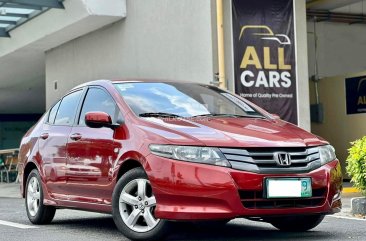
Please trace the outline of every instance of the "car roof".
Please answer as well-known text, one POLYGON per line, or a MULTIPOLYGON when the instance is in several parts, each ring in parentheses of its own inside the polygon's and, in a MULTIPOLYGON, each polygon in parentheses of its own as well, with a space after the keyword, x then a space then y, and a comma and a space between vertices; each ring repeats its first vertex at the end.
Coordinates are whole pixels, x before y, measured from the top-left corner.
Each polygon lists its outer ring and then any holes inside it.
POLYGON ((112 83, 132 83, 130 82, 138 83, 142 82, 143 83, 154 83, 158 82, 163 83, 198 83, 193 81, 179 80, 160 79, 124 79, 122 80, 112 80, 112 83))
POLYGON ((95 85, 99 85, 103 86, 107 84, 126 83, 172 83, 182 83, 199 84, 198 82, 190 81, 177 80, 159 79, 128 79, 110 80, 103 79, 99 80, 96 80, 87 82, 79 85, 73 88, 72 90, 78 89, 87 86, 95 85))

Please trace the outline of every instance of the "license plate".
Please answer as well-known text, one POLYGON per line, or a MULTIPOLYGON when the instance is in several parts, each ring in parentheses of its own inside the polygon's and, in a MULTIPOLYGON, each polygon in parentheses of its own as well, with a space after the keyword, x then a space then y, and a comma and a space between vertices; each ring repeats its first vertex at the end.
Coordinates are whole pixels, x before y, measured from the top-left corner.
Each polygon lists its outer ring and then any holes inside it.
POLYGON ((265 182, 266 184, 265 186, 266 190, 267 198, 295 198, 293 197, 301 198, 305 198, 312 197, 312 191, 311 178, 267 178, 265 182))

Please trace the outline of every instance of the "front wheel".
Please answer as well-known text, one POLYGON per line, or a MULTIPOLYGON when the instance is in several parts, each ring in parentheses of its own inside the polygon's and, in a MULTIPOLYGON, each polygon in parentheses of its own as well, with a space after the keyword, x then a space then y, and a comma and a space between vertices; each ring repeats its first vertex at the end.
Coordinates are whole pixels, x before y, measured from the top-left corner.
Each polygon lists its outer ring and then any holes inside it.
POLYGON ((323 220, 324 219, 324 215, 314 215, 304 216, 298 215, 300 216, 282 217, 276 218, 269 221, 273 226, 282 231, 295 232, 304 232, 312 229, 319 225, 323 220))
POLYGON ((169 222, 165 220, 155 218, 154 212, 156 205, 156 201, 149 181, 146 174, 142 168, 134 168, 123 175, 117 183, 112 197, 113 201, 112 208, 113 206, 113 218, 116 225, 121 232, 127 237, 133 240, 161 240, 166 234, 169 222))

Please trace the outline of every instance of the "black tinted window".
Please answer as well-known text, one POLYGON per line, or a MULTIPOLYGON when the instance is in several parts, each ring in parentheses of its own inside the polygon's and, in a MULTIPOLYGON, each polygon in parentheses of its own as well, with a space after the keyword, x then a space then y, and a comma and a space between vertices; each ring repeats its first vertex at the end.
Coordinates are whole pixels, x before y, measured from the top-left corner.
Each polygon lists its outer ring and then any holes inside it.
POLYGON ((114 123, 116 118, 115 118, 118 114, 118 110, 116 105, 114 101, 110 95, 105 91, 101 89, 97 88, 92 88, 90 89, 89 89, 85 98, 79 120, 79 125, 85 125, 85 114, 88 112, 98 111, 107 113, 108 114, 112 117, 114 123))
POLYGON ((77 108, 82 92, 81 90, 72 93, 68 95, 63 98, 56 117, 55 124, 58 125, 72 125, 76 114, 77 108))
POLYGON ((47 122, 51 124, 53 124, 54 123, 58 108, 59 108, 60 102, 60 100, 58 103, 53 106, 49 112, 48 120, 47 122))

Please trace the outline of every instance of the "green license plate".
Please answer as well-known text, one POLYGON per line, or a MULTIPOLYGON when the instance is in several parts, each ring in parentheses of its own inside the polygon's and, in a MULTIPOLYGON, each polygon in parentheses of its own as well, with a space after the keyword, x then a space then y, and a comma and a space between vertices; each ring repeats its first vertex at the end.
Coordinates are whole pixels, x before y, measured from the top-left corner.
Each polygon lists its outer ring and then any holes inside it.
POLYGON ((265 181, 266 194, 267 198, 305 198, 312 197, 312 185, 311 178, 266 178, 265 181))

